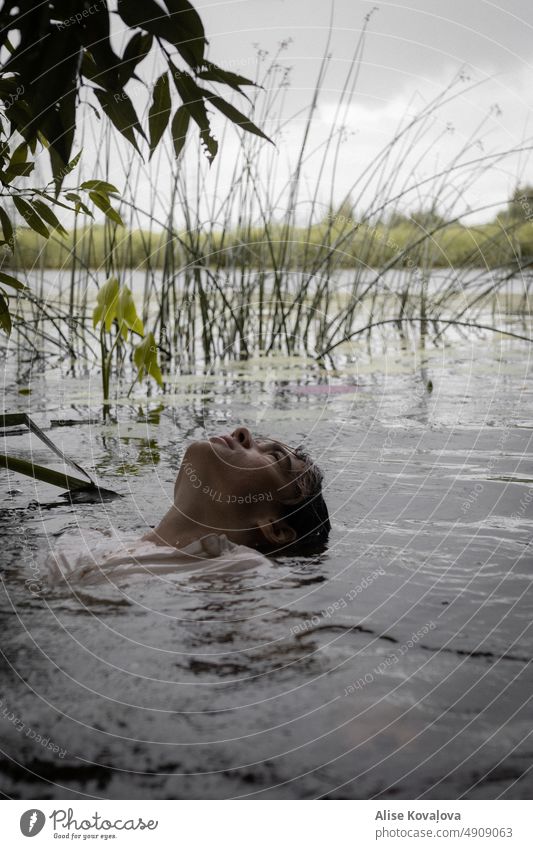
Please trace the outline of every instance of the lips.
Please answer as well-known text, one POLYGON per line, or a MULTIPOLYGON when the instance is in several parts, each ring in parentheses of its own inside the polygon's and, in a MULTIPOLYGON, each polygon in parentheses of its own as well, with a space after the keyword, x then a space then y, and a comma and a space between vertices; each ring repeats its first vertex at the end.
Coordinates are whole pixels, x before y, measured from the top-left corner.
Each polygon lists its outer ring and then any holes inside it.
POLYGON ((209 441, 214 442, 218 444, 223 444, 227 446, 232 449, 234 448, 233 442, 234 442, 233 438, 229 435, 219 436, 211 437, 209 441))

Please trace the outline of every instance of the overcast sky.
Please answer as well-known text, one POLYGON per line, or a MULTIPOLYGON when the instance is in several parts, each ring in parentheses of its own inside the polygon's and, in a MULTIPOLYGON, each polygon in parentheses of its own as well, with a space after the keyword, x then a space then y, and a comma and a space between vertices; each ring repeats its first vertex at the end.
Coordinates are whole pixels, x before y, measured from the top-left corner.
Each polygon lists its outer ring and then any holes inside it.
MULTIPOLYGON (((319 179, 319 198, 325 209, 332 194, 338 203, 381 147, 393 137, 399 121, 421 109, 463 70, 467 78, 457 87, 464 92, 440 109, 422 141, 402 152, 395 165, 401 185, 416 184, 445 166, 473 133, 468 159, 531 143, 533 132, 532 109, 533 75, 533 5, 530 0, 507 0, 502 5, 484 0, 450 0, 446 3, 429 0, 371 3, 364 0, 337 0, 332 4, 319 0, 231 0, 194 3, 202 17, 210 43, 208 57, 221 66, 254 78, 258 46, 273 55, 282 41, 291 39, 282 56, 283 64, 291 67, 290 84, 283 106, 285 118, 301 113, 289 123, 273 154, 278 160, 275 178, 282 187, 289 165, 294 161, 304 127, 304 108, 310 101, 321 60, 328 44, 330 16, 334 19, 328 51, 331 58, 312 131, 311 148, 327 135, 335 116, 342 86, 366 15, 376 8, 370 19, 356 87, 341 116, 347 130, 335 181, 330 163, 323 167, 318 156, 306 161, 303 180, 310 193, 319 179)), ((526 153, 498 160, 473 180, 462 170, 451 177, 447 200, 462 210, 503 203, 518 182, 533 182, 533 159, 526 153)), ((163 155, 143 170, 134 190, 137 201, 149 209, 156 185, 158 214, 165 215, 171 171, 170 159, 163 155)), ((206 196, 228 188, 240 135, 233 131, 220 152, 217 165, 208 174, 203 190, 206 196)), ((429 181, 405 198, 406 207, 429 206, 436 187, 429 181)), ((91 126, 92 144, 86 142, 85 169, 91 170, 100 130, 91 126)), ((358 199, 358 213, 370 204, 375 187, 372 183, 358 199)), ((195 150, 189 149, 184 165, 191 177, 196 166, 195 150)), ((145 79, 156 73, 148 61, 142 66, 145 79)), ((265 151, 264 168, 272 170, 272 151, 265 151)), ((494 209, 475 214, 479 221, 493 216, 494 209)), ((115 153, 114 167, 118 182, 123 179, 115 153)), ((233 100, 246 112, 245 100, 233 100)), ((221 122, 214 122, 220 136, 221 122)))

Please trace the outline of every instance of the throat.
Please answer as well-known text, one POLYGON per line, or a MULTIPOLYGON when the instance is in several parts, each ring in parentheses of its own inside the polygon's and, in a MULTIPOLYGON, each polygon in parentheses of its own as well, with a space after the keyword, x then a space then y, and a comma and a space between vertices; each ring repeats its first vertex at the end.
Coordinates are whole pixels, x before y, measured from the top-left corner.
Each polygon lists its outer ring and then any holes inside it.
POLYGON ((182 514, 174 504, 155 528, 147 532, 142 538, 143 541, 148 541, 161 546, 168 546, 181 549, 210 532, 205 526, 195 522, 182 514))

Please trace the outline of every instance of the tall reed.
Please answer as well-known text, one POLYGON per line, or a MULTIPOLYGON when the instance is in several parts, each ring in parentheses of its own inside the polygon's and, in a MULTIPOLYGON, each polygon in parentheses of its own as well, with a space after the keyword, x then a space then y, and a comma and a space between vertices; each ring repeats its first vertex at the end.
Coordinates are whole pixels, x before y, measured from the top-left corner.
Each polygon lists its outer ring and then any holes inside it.
MULTIPOLYGON (((113 130, 104 127, 97 177, 116 182, 113 163, 118 153, 126 179, 120 208, 125 228, 108 221, 97 227, 81 217, 72 228, 70 239, 55 237, 32 265, 20 247, 17 256, 33 295, 21 306, 13 343, 33 357, 47 357, 57 349, 74 367, 99 363, 98 338, 91 327, 91 309, 97 288, 112 274, 125 281, 135 277, 134 289, 145 325, 155 332, 165 372, 186 371, 220 360, 277 352, 318 356, 324 351, 342 352, 340 342, 361 327, 395 319, 399 328, 411 320, 428 335, 440 336, 450 319, 477 321, 497 295, 520 293, 508 307, 529 312, 533 242, 533 224, 522 219, 480 227, 463 227, 462 192, 519 150, 531 150, 531 141, 493 155, 480 155, 476 145, 485 128, 483 122, 443 166, 423 178, 400 166, 409 151, 418 151, 417 166, 431 162, 436 118, 445 106, 476 87, 460 75, 415 114, 405 114, 393 136, 350 183, 339 167, 347 142, 345 129, 359 74, 366 36, 366 24, 355 46, 329 130, 317 144, 314 128, 331 60, 326 49, 307 111, 285 118, 290 75, 283 63, 284 43, 271 61, 259 51, 256 76, 262 87, 251 96, 251 117, 276 143, 276 147, 245 133, 230 163, 230 127, 223 126, 219 155, 210 170, 192 137, 176 163, 169 146, 163 146, 148 167, 126 148, 114 148, 113 130), (284 132, 301 126, 300 146, 293 164, 285 163, 284 132), (405 211, 420 206, 420 197, 432 199, 421 219, 410 220, 405 211), (149 178, 151 187, 148 209, 138 203, 139 188, 149 178), (157 210, 162 187, 170 198, 165 214, 157 210), (46 268, 53 253, 57 271, 46 268)), ((115 371, 122 369, 126 350, 117 345, 115 371)))

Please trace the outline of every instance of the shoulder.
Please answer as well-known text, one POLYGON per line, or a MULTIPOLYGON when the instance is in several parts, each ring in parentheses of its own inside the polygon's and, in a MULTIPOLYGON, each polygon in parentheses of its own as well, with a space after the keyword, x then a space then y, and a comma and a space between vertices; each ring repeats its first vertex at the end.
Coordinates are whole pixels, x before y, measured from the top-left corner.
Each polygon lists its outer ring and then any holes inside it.
POLYGON ((207 556, 216 560, 220 566, 224 564, 225 568, 231 569, 242 568, 246 568, 266 565, 270 565, 270 560, 263 554, 247 546, 235 543, 229 540, 225 534, 209 534, 197 541, 207 556))

